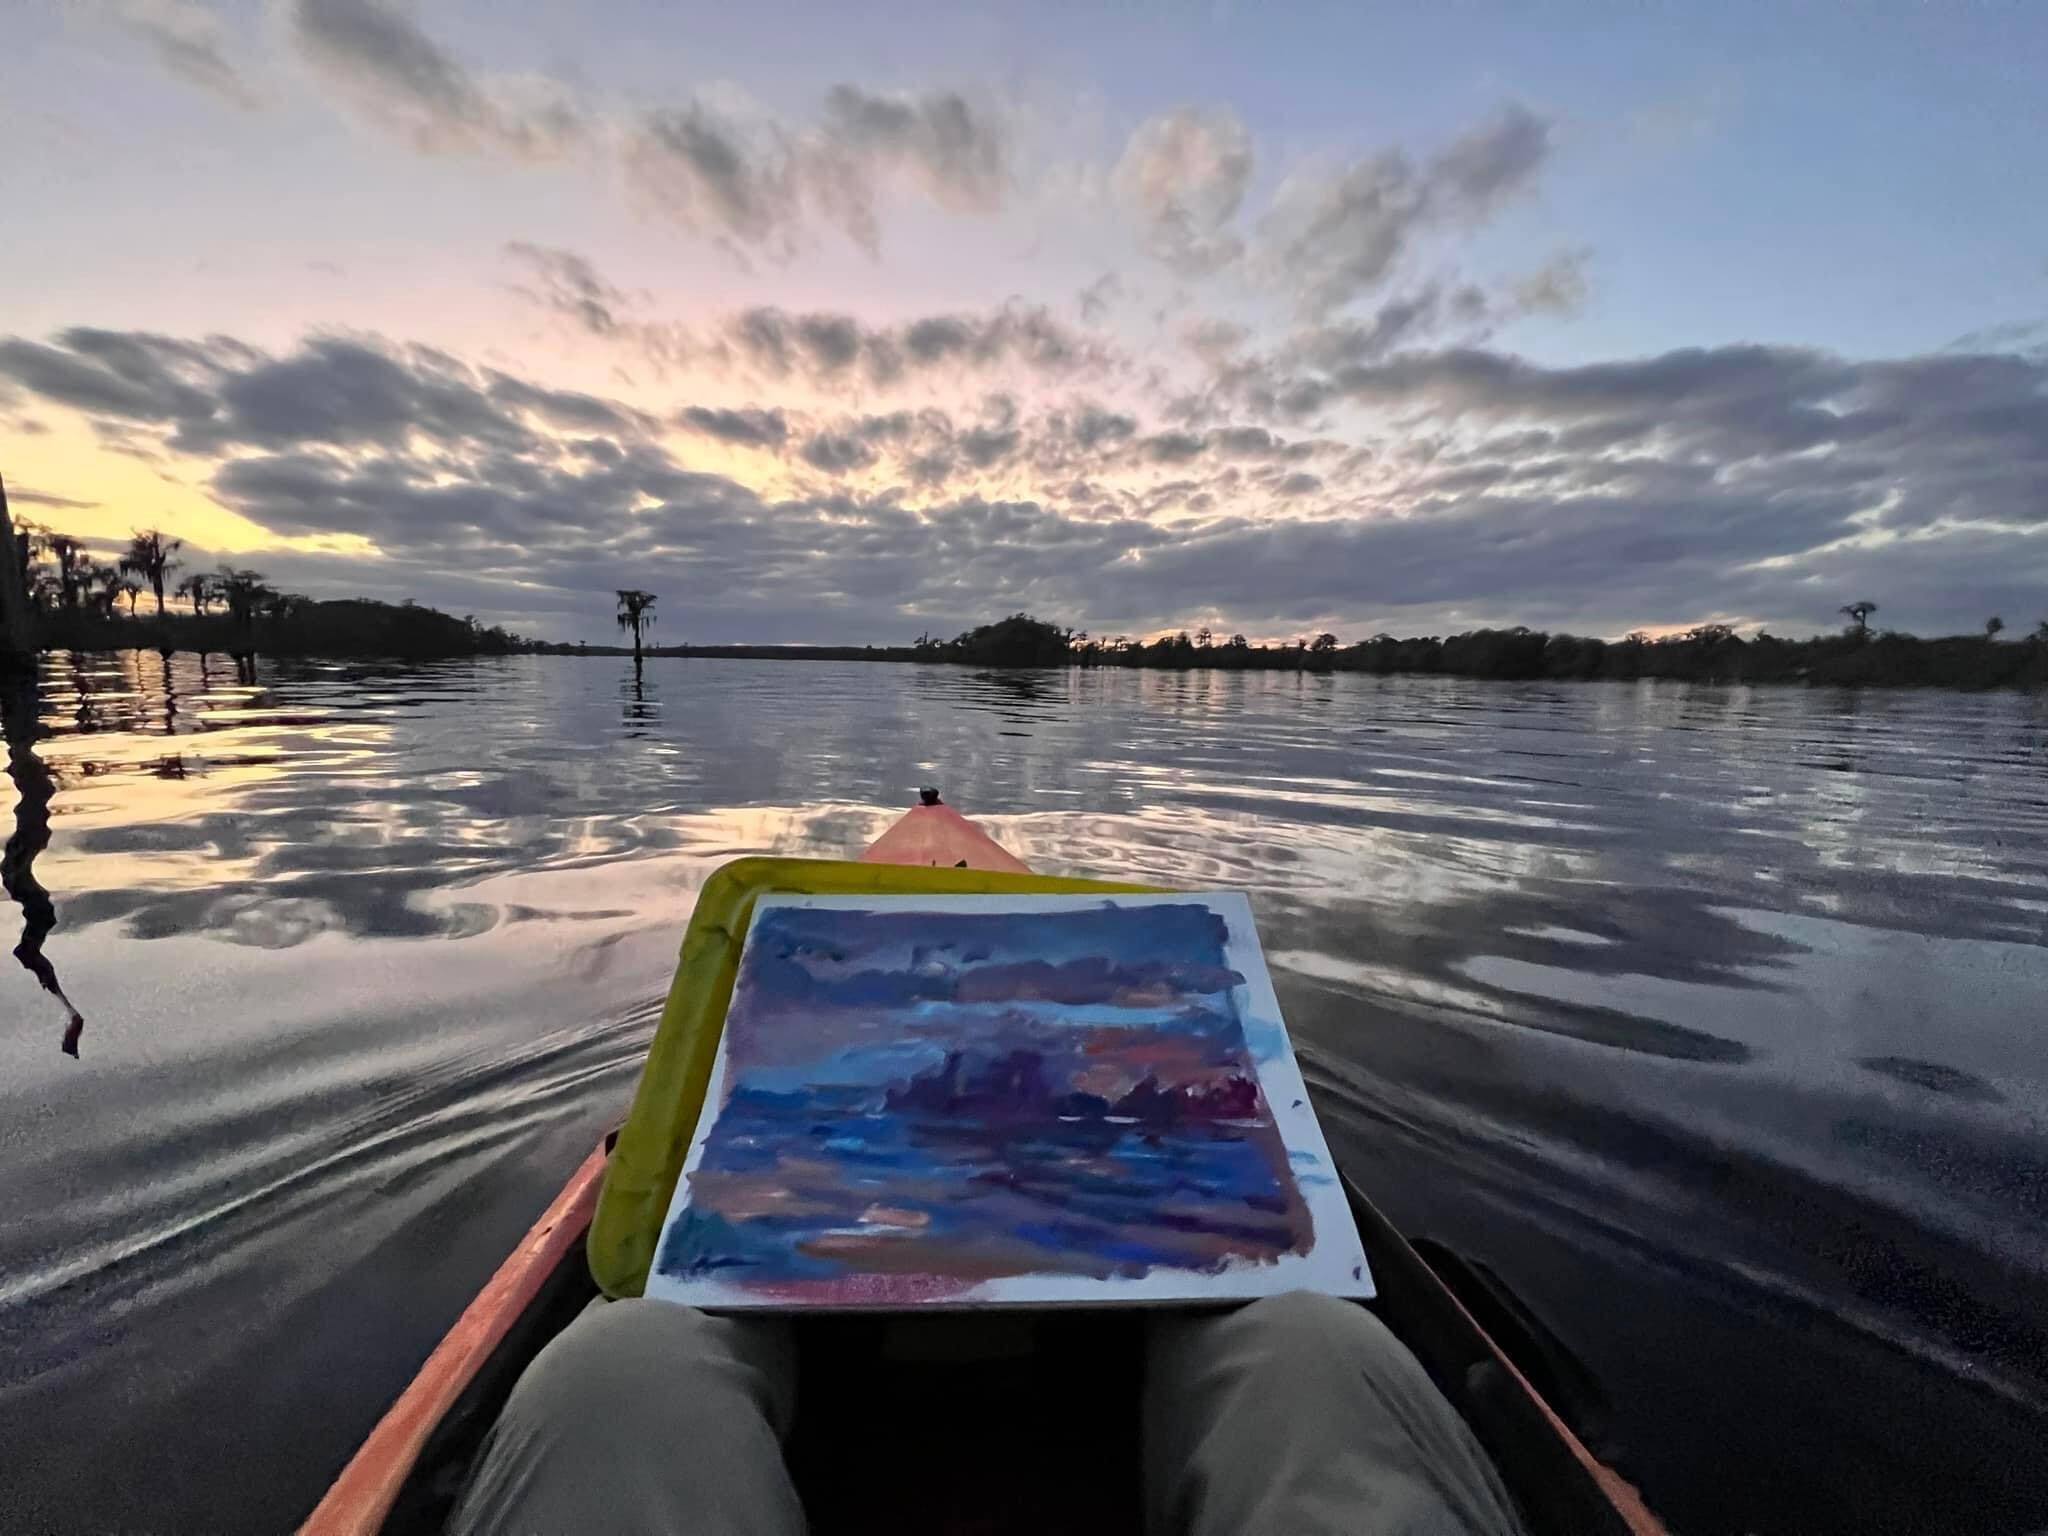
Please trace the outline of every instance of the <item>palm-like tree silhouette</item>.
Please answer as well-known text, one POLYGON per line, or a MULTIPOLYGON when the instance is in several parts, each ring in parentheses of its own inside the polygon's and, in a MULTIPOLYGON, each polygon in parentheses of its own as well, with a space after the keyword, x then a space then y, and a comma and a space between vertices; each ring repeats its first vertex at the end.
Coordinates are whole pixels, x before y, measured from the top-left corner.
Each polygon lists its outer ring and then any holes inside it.
POLYGON ((248 569, 236 569, 223 566, 215 579, 214 590, 227 607, 231 619, 245 628, 252 625, 259 609, 276 594, 268 587, 262 573, 248 569))
POLYGON ((657 600, 656 595, 637 589, 616 589, 618 604, 616 619, 619 629, 632 633, 635 658, 641 656, 644 630, 653 626, 655 616, 652 610, 657 600))
POLYGON ((45 531, 36 536, 39 547, 50 555, 57 568, 56 575, 59 603, 64 610, 71 610, 78 607, 82 597, 90 599, 95 567, 78 539, 70 535, 52 531, 45 531))
POLYGON ((2003 618, 1994 614, 1985 621, 1985 633, 1987 640, 1995 640, 1996 636, 2006 628, 2003 618))
POLYGON ((139 576, 148 583, 155 597, 157 613, 161 615, 164 609, 164 586, 167 573, 179 564, 173 557, 182 546, 182 541, 168 538, 160 531, 152 529, 134 533, 127 551, 120 557, 119 567, 123 573, 139 576))
POLYGON ((196 572, 181 580, 174 590, 174 595, 190 600, 195 616, 204 616, 216 595, 216 579, 208 574, 196 572))
POLYGON ((126 584, 126 580, 116 566, 95 565, 90 570, 89 581, 91 589, 91 599, 102 615, 110 617, 114 614, 117 604, 126 584))
POLYGON ((1838 611, 1849 618, 1856 626, 1859 639, 1867 635, 1867 621, 1870 614, 1878 610, 1879 606, 1876 602, 1868 600, 1858 600, 1842 607, 1838 611))

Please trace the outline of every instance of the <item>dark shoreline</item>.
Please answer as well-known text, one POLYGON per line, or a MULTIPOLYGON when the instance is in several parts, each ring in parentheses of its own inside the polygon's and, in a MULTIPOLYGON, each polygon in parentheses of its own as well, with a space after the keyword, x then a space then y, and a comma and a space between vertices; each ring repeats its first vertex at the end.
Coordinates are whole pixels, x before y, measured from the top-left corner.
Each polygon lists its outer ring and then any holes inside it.
MULTIPOLYGON (((1853 629, 1796 640, 1761 634, 1748 640, 1717 624, 1654 640, 1638 634, 1619 641, 1515 628, 1411 638, 1380 636, 1346 645, 1330 634, 1279 646, 1181 632, 1144 643, 1097 639, 1020 614, 943 641, 925 637, 910 646, 716 644, 647 646, 637 653, 644 658, 966 665, 981 670, 1083 667, 1451 676, 1508 681, 1634 680, 1652 678, 1719 684, 1784 684, 1837 687, 1926 687, 1968 690, 2048 688, 2048 624, 2027 637, 2001 641, 1988 634, 1929 638, 1853 629)), ((37 636, 43 652, 153 650, 338 659, 422 660, 520 654, 633 657, 633 646, 541 642, 415 605, 345 600, 301 603, 288 614, 240 622, 221 615, 110 616, 80 612, 38 615, 37 636)))
MULTIPOLYGON (((1493 670, 1450 665, 1414 666, 1376 664, 1380 658, 1356 655, 1371 644, 1322 655, 1253 648, 1251 659, 1232 659, 1218 646, 1183 660, 1074 655, 1059 660, 1003 661, 931 654, 908 647, 729 645, 647 647, 642 660, 742 660, 792 662, 852 662, 958 666, 980 671, 1037 671, 1102 668, 1161 671, 1343 673, 1383 676, 1451 676, 1483 681, 1682 681, 1724 686, 1935 688, 1957 691, 2048 690, 2048 646, 2031 640, 2001 644, 1985 666, 1981 640, 1962 636, 1954 641, 1912 641, 1926 653, 1901 656, 1896 647, 1874 640, 1861 650, 1822 656, 1792 667, 1748 664, 1749 658, 1702 666, 1696 658, 1646 658, 1631 669, 1493 670)), ((376 647, 311 647, 270 641, 194 644, 184 635, 171 645, 150 637, 96 637, 96 643, 45 645, 38 656, 131 650, 346 661, 430 661, 513 655, 633 658, 631 647, 539 643, 499 649, 427 649, 376 647)), ((1784 642, 1803 649, 1817 642, 1784 642)))

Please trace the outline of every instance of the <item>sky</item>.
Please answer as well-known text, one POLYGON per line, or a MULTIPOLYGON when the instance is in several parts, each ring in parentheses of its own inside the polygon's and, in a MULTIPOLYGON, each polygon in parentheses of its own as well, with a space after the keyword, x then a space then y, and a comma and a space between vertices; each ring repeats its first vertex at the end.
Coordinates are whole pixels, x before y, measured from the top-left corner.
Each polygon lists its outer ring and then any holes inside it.
POLYGON ((610 639, 615 588, 657 592, 660 641, 902 643, 1022 610, 1106 636, 1202 627, 1259 638, 1441 633, 1506 623, 1607 635, 1721 622, 1797 635, 1836 626, 1844 602, 1875 600, 1880 624, 1929 635, 2048 617, 2048 7, 2029 4, 1576 4, 681 5, 377 0, 23 0, 0 17, 0 465, 15 516, 113 547, 144 526, 183 538, 191 564, 235 563, 309 595, 411 598, 546 639, 610 639))

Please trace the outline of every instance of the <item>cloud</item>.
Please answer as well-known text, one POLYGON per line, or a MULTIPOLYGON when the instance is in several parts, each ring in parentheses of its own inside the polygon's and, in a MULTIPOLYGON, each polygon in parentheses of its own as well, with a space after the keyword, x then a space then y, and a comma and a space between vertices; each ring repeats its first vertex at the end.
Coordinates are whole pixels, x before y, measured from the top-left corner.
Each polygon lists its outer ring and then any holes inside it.
POLYGON ((611 344, 630 349, 662 375, 690 360, 697 347, 684 326, 641 317, 644 298, 632 296, 606 279, 587 258, 569 250, 513 240, 502 247, 504 256, 526 271, 530 281, 512 284, 512 291, 542 309, 568 321, 579 332, 611 344))
POLYGON ((1166 464, 1186 463, 1200 456, 1207 448, 1207 440, 1202 435, 1185 432, 1164 432, 1145 439, 1140 445, 1146 457, 1153 463, 1166 464))
POLYGON ((926 489, 945 485, 957 475, 977 480, 994 471, 1012 477, 1066 477, 1077 469, 1112 462, 1136 428, 1135 420, 1084 402, 1026 419, 1010 396, 995 393, 980 402, 980 421, 962 427, 943 411, 931 408, 846 417, 821 425, 797 447, 797 458, 811 469, 834 475, 875 470, 926 489))
POLYGON ((1297 462, 1315 455, 1323 446, 1313 442, 1287 440, 1260 426, 1235 424, 1209 431, 1169 430, 1138 439, 1133 446, 1137 461, 1158 465, 1185 466, 1207 457, 1223 461, 1274 461, 1297 462))
POLYGON ((911 322, 900 329, 900 345, 909 364, 935 366, 964 362, 980 366, 1010 359, 1033 371, 1059 373, 1079 368, 1099 356, 1093 344, 1053 319, 1041 306, 1014 305, 989 315, 951 315, 930 317, 911 322))
POLYGON ((1447 298, 1440 284, 1430 284, 1416 291, 1388 300, 1367 320, 1339 320, 1302 332, 1293 338, 1287 350, 1291 360, 1309 368, 1327 370, 1382 357, 1435 331, 1442 324, 1447 305, 1460 308, 1473 319, 1484 313, 1485 297, 1475 289, 1464 289, 1447 298))
POLYGON ((789 425, 783 412, 778 409, 720 409, 690 406, 680 413, 679 423, 690 429, 731 444, 765 448, 779 448, 789 437, 789 425))
POLYGON ((428 355, 410 358, 368 342, 323 336, 310 341, 297 354, 226 374, 206 418, 185 420, 170 441, 181 451, 204 453, 239 447, 276 448, 309 442, 342 447, 365 445, 402 446, 416 434, 444 441, 483 441, 509 446, 519 441, 525 430, 463 372, 428 355))
POLYGON ((841 311, 791 311, 763 304, 712 319, 698 334, 683 325, 639 318, 640 301, 611 282, 586 258, 568 250, 512 241, 502 249, 532 280, 513 285, 514 292, 590 336, 630 348, 661 369, 686 363, 743 371, 770 380, 800 379, 835 387, 857 379, 885 388, 931 372, 982 371, 1014 366, 1042 378, 1111 374, 1128 366, 1127 360, 1100 337, 1056 319, 1044 306, 1014 303, 990 311, 932 314, 878 327, 841 311))
MULTIPOLYGON (((374 561, 292 555, 293 578, 320 591, 408 594, 571 634, 628 572, 711 638, 887 640, 1026 607, 1090 627, 1142 631, 1204 615, 1256 633, 1296 627, 1446 629, 1512 621, 1604 632, 1727 614, 1797 631, 1830 624, 1841 601, 1868 593, 1910 629, 1974 628, 1986 612, 2024 615, 2048 582, 2048 360, 1993 353, 1854 360, 1807 348, 1740 346, 1553 368, 1476 346, 1401 352, 1304 373, 1343 424, 1339 436, 1302 440, 1245 420, 1176 431, 1091 399, 1030 411, 1003 393, 986 396, 964 424, 939 410, 889 410, 819 421, 784 406, 687 407, 660 423, 623 404, 371 336, 314 336, 280 356, 234 341, 76 328, 45 341, 0 337, 0 376, 24 395, 187 459, 222 503, 278 536, 355 533, 377 546, 374 561), (665 442, 673 427, 787 456, 805 493, 777 498, 681 464, 665 442)), ((869 332, 822 326, 813 337, 836 367, 863 369, 869 332)))
POLYGON ((972 428, 958 437, 957 442, 960 454, 967 464, 978 469, 987 469, 1007 460, 1017 452, 1023 437, 1016 427, 1008 425, 984 425, 972 428))
POLYGON ((1263 225, 1269 252, 1266 262, 1295 287, 1304 309, 1319 313, 1335 308, 1378 284, 1387 276, 1428 212, 1427 194, 1406 157, 1394 151, 1357 162, 1324 179, 1293 178, 1283 185, 1263 225))
POLYGON ((1509 103, 1484 125, 1459 138, 1432 163, 1427 179, 1431 200, 1455 214, 1481 218, 1528 187, 1552 151, 1552 125, 1519 103, 1509 103))
POLYGON ((1588 294, 1587 266, 1591 253, 1582 247, 1560 254, 1515 283, 1511 290, 1513 301, 1520 312, 1571 315, 1583 308, 1588 294))
MULTIPOLYGON (((626 179, 658 212, 740 257, 786 258, 808 243, 819 226, 835 227, 871 253, 879 251, 878 201, 899 180, 916 186, 937 205, 960 214, 986 214, 1002 206, 1011 183, 1009 128, 1003 111, 957 90, 886 94, 845 82, 826 92, 814 122, 785 122, 726 87, 706 89, 675 105, 624 113, 587 110, 563 81, 541 74, 478 74, 425 29, 401 0, 276 0, 288 40, 317 78, 354 106, 363 122, 425 154, 489 154, 527 162, 551 161, 590 143, 616 154, 626 179)), ((202 0, 105 0, 116 23, 149 44, 166 70, 245 108, 263 104, 225 54, 221 18, 202 0)))
POLYGON ((199 0, 112 0, 107 13, 118 26, 149 45, 162 67, 171 74, 241 109, 252 110, 263 105, 263 98, 226 55, 225 30, 217 13, 199 0))
POLYGON ((19 506, 30 505, 62 510, 85 510, 97 507, 99 503, 43 492, 17 484, 5 487, 6 500, 12 505, 19 506))
POLYGON ((958 211, 986 213, 1000 206, 1008 185, 1008 138, 1002 118, 990 109, 974 106, 959 92, 941 91, 920 95, 871 93, 851 84, 834 86, 825 99, 823 133, 838 149, 881 171, 906 167, 940 205, 958 211))
MULTIPOLYGON (((930 408, 818 419, 787 411, 687 409, 676 420, 686 428, 773 452, 787 450, 794 464, 828 476, 859 475, 866 484, 885 484, 891 477, 923 490, 958 483, 1023 487, 1049 499, 1074 499, 1075 476, 1086 477, 1090 489, 1078 498, 1094 503, 1125 498, 1137 506, 1157 491, 1136 489, 1130 480, 1159 465, 1178 472, 1198 463, 1288 465, 1325 453, 1332 445, 1284 438, 1258 425, 1226 427, 1211 432, 1141 435, 1138 417, 1083 398, 1028 414, 1007 394, 996 393, 981 400, 976 421, 960 425, 944 411, 930 408), (1099 477, 1126 481, 1112 490, 1099 477)), ((1229 490, 1236 482, 1198 482, 1186 485, 1188 494, 1229 490)), ((1260 488, 1279 486, 1281 471, 1261 471, 1260 488)), ((1312 489, 1297 483, 1286 495, 1312 489)))
POLYGON ((805 211, 803 181, 788 138, 781 126, 765 120, 748 123, 695 102, 686 106, 643 113, 630 135, 624 152, 627 173, 663 214, 685 227, 720 238, 732 248, 768 248, 785 255, 793 251, 805 211))
POLYGON ((2000 351, 2037 352, 2048 351, 2048 318, 2007 322, 1986 327, 1968 333, 1948 345, 1943 351, 1963 352, 2000 351))
POLYGON ((1248 354, 1238 350, 1246 335, 1237 327, 1212 323, 1189 332, 1189 347, 1208 365, 1206 388, 1182 399, 1177 408, 1182 420, 1194 425, 1232 407, 1244 407, 1265 418, 1301 421, 1325 411, 1340 394, 1331 376, 1343 369, 1448 342, 1470 349, 1511 322, 1534 313, 1572 313, 1586 301, 1586 250, 1563 251, 1533 272, 1492 293, 1474 283, 1433 280, 1384 300, 1368 315, 1358 318, 1327 318, 1298 330, 1264 354, 1248 354))
POLYGON ((864 468, 874 462, 876 455, 871 445, 857 436, 834 433, 822 433, 808 439, 799 449, 799 456, 814 468, 829 473, 842 473, 853 469, 864 468))
POLYGON ((1077 446, 1085 452, 1091 452, 1099 447, 1112 446, 1128 441, 1137 431, 1138 424, 1134 416, 1108 410, 1096 404, 1083 402, 1069 415, 1057 416, 1055 420, 1077 446))
MULTIPOLYGON (((374 566, 334 558, 329 579, 353 589, 370 573, 381 591, 413 593, 483 613, 516 598, 525 619, 561 633, 618 584, 622 569, 663 594, 665 610, 688 616, 693 639, 802 638, 818 632, 818 614, 833 612, 836 635, 895 640, 931 615, 964 627, 985 594, 1002 588, 1047 607, 1070 568, 1157 544, 1163 535, 1138 519, 1079 521, 1054 514, 1038 503, 957 496, 911 512, 890 496, 814 495, 769 501, 723 477, 682 471, 659 448, 644 444, 618 456, 513 456, 480 464, 475 475, 454 481, 407 455, 342 456, 316 449, 229 461, 214 476, 221 501, 268 527, 299 534, 353 532, 375 539, 382 553, 374 566)), ((314 567, 301 561, 295 579, 306 581, 314 567)))
POLYGON ((398 134, 423 153, 491 152, 525 161, 559 157, 584 136, 584 117, 558 82, 538 77, 477 77, 390 0, 285 0, 288 32, 302 57, 323 78, 356 103, 372 127, 398 134))
POLYGON ((642 112, 627 131, 623 154, 628 177, 657 210, 686 228, 711 236, 742 260, 750 253, 785 260, 808 243, 819 225, 836 228, 872 255, 880 251, 878 201, 895 180, 910 180, 938 205, 958 213, 986 214, 1001 206, 1009 185, 1007 129, 998 113, 951 91, 889 96, 844 83, 827 92, 816 127, 787 123, 727 92, 716 103, 700 97, 682 106, 642 112))
POLYGON ((565 249, 541 246, 523 241, 510 241, 503 248, 505 255, 531 271, 539 286, 517 290, 531 301, 565 316, 595 336, 617 336, 622 326, 621 314, 629 302, 625 294, 603 278, 588 259, 565 249))
POLYGON ((1261 225, 1261 263, 1270 279, 1288 289, 1307 314, 1323 315, 1382 285, 1425 232, 1448 225, 1477 226, 1530 186, 1549 158, 1553 142, 1547 121, 1512 103, 1487 123, 1465 135, 1420 169, 1398 148, 1363 157, 1328 173, 1297 172, 1283 183, 1261 225))
POLYGON ((1191 276, 1206 274, 1237 259, 1244 244, 1231 229, 1252 176, 1254 160, 1250 136, 1241 120, 1228 108, 1182 108, 1150 118, 1134 132, 1113 175, 1117 193, 1138 221, 1146 249, 1177 272, 1191 276))
POLYGON ((649 432, 657 425, 642 413, 582 392, 541 387, 496 370, 487 370, 483 376, 487 382, 486 394, 493 404, 537 418, 553 426, 576 431, 633 434, 649 432))
POLYGON ((1585 251, 1563 252, 1529 275, 1511 281, 1502 292, 1490 293, 1476 284, 1433 281, 1384 301, 1367 319, 1332 320, 1296 333, 1278 353, 1288 363, 1327 371, 1372 360, 1440 338, 1453 337, 1468 343, 1482 339, 1505 324, 1532 313, 1572 314, 1586 299, 1585 251))
POLYGON ((40 398, 93 416, 137 423, 163 424, 204 417, 214 408, 210 386, 217 382, 223 365, 203 346, 154 334, 79 327, 60 333, 54 346, 15 338, 0 339, 0 375, 40 398))
POLYGON ((938 370, 985 370, 1009 365, 1048 378, 1110 371, 1117 361, 1104 343, 1057 320, 1044 307, 1019 304, 988 312, 932 315, 889 326, 870 326, 842 312, 792 312, 768 305, 737 312, 719 325, 716 346, 725 361, 771 379, 800 377, 821 384, 836 384, 857 376, 877 385, 890 385, 912 374, 938 370))
POLYGON ((1854 418, 1825 408, 1887 365, 1861 366, 1816 349, 1741 345, 1683 349, 1644 359, 1551 369, 1508 354, 1469 348, 1403 354, 1380 363, 1336 369, 1329 380, 1337 395, 1366 404, 1410 406, 1447 417, 1473 416, 1496 420, 1527 415, 1555 423, 1613 425, 1620 433, 1601 443, 1609 448, 1628 438, 1681 430, 1690 435, 1706 425, 1743 430, 1741 446, 1807 449, 1861 430, 1854 418), (1766 434, 1768 445, 1750 441, 1751 432, 1766 434))
POLYGON ((1565 455, 1546 473, 1582 481, 1632 466, 1704 488, 1725 530, 1740 518, 1777 516, 1797 528, 1800 508, 1823 507, 1833 538, 1982 521, 2019 530, 2048 524, 2048 366, 2016 357, 1985 354, 1853 362, 1815 349, 1733 346, 1679 351, 1652 358, 1551 369, 1500 354, 1469 349, 1403 356, 1340 370, 1329 381, 1338 397, 1479 433, 1496 426, 1542 424, 1565 455))
POLYGON ((1123 282, 1118 273, 1111 271, 1104 273, 1077 294, 1077 306, 1084 321, 1091 324, 1099 323, 1123 296, 1123 282))
POLYGON ((165 448, 199 456, 300 445, 402 447, 417 438, 445 444, 521 448, 533 443, 539 426, 637 435, 651 425, 637 411, 576 392, 546 389, 498 372, 480 372, 431 348, 394 346, 373 338, 318 335, 281 360, 228 338, 194 342, 139 332, 114 332, 82 327, 61 332, 54 345, 0 338, 0 374, 46 400, 75 409, 107 427, 155 429, 165 448))
POLYGON ((1213 365, 1222 365, 1249 340, 1250 334, 1246 327, 1233 322, 1216 318, 1206 318, 1190 324, 1183 333, 1183 339, 1189 350, 1213 365))
POLYGON ((1249 426, 1220 429, 1208 434, 1208 445, 1224 457, 1239 459, 1272 459, 1293 461, 1311 456, 1318 449, 1315 443, 1286 440, 1260 427, 1249 426))

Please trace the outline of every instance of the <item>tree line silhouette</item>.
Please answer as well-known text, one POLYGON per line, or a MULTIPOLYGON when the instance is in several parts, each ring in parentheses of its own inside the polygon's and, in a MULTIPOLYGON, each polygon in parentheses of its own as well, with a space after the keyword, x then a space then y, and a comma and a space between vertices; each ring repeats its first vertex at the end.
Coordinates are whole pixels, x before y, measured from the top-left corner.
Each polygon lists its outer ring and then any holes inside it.
POLYGON ((83 539, 65 532, 23 524, 13 532, 13 562, 26 598, 26 627, 41 648, 90 650, 129 647, 283 654, 426 656, 508 653, 531 649, 531 643, 509 631, 410 602, 394 604, 366 598, 319 600, 273 587, 261 571, 224 564, 213 571, 191 571, 173 583, 183 542, 154 529, 137 531, 112 563, 95 558, 83 539), (141 615, 138 604, 145 590, 154 598, 153 613, 141 615))
POLYGON ((2048 685, 2048 619, 2020 643, 1999 642, 2003 619, 1989 618, 1980 634, 1925 639, 1894 631, 1871 632, 1867 621, 1880 605, 1864 600, 1843 606, 1852 623, 1841 632, 1797 640, 1763 633, 1746 639, 1726 624, 1708 624, 1658 638, 1639 631, 1617 641, 1516 627, 1412 638, 1379 635, 1347 644, 1328 631, 1278 644, 1253 644, 1240 633, 1222 639, 1206 628, 1143 640, 1120 635, 1105 639, 1019 613, 946 640, 921 635, 910 649, 910 660, 993 666, 1105 666, 1437 674, 1514 680, 1663 678, 1730 683, 1792 682, 1916 686, 1985 687, 2048 685))
POLYGON ((1096 636, 1021 612, 944 639, 924 633, 909 646, 690 644, 649 647, 643 643, 656 597, 638 589, 618 589, 617 624, 634 638, 633 648, 541 643, 533 648, 548 654, 631 654, 673 658, 865 661, 961 664, 987 668, 1088 667, 1440 674, 1506 680, 1663 678, 1709 682, 1970 687, 2048 687, 2048 619, 2020 642, 1999 641, 2006 623, 1994 615, 1978 634, 1924 639, 1894 631, 1872 631, 1868 621, 1880 604, 1864 599, 1841 607, 1850 622, 1842 631, 1798 640, 1764 633, 1745 638, 1726 624, 1712 623, 1657 637, 1639 631, 1617 641, 1516 627, 1408 638, 1380 635, 1348 644, 1329 631, 1284 642, 1253 643, 1240 633, 1222 637, 1205 628, 1142 639, 1096 636))

